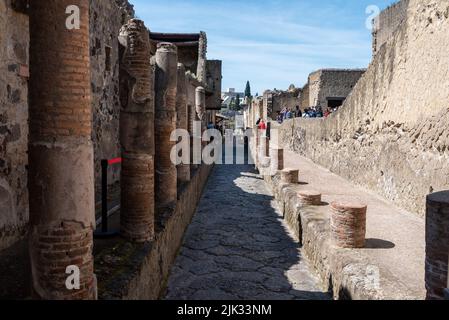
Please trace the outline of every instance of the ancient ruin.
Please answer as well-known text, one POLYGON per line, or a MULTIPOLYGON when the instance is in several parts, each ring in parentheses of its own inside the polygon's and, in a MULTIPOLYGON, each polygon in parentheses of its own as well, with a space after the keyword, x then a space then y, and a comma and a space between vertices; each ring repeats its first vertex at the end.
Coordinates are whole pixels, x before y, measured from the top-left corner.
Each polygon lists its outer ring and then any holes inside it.
MULTIPOLYGON (((259 95, 244 94, 244 107, 231 120, 222 114, 222 85, 223 61, 208 59, 208 47, 217 43, 210 33, 170 33, 153 31, 150 20, 139 19, 132 4, 126 0, 101 1, 93 0, 0 0, 0 225, 0 300, 332 300, 434 300, 449 299, 449 127, 449 86, 447 50, 449 46, 449 3, 439 0, 402 0, 385 9, 373 20, 371 60, 366 69, 313 67, 304 74, 304 83, 290 86, 287 90, 269 89, 259 95), (231 129, 217 125, 225 119, 234 125, 231 129), (205 154, 216 162, 205 162, 205 154)), ((232 89, 224 95, 236 99, 237 93, 232 89)))

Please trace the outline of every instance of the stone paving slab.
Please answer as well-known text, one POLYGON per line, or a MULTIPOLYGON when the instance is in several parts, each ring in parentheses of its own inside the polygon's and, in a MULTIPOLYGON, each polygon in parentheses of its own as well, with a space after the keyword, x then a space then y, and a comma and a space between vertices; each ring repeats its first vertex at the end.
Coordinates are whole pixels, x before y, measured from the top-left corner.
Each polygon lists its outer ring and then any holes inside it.
POLYGON ((253 166, 245 165, 217 165, 212 173, 195 217, 186 234, 182 248, 170 276, 166 296, 167 300, 184 300, 188 299, 199 300, 275 300, 330 299, 330 295, 321 291, 321 287, 319 279, 310 268, 308 261, 303 256, 299 243, 295 240, 281 217, 275 201, 261 178, 254 173, 253 166))

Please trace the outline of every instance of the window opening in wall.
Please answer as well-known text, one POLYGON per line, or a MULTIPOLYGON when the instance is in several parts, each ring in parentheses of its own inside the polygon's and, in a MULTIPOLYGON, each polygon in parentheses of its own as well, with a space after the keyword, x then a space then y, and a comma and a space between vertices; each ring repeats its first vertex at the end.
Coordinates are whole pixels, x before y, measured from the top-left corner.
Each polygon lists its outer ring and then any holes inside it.
POLYGON ((344 102, 346 98, 342 97, 328 97, 327 100, 327 107, 331 109, 337 108, 343 105, 344 102))

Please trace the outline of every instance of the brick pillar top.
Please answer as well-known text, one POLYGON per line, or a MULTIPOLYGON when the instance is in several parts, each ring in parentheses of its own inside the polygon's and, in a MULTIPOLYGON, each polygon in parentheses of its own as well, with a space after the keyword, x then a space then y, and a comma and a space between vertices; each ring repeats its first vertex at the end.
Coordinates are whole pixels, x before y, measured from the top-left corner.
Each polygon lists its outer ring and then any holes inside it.
POLYGON ((172 43, 166 42, 161 42, 157 44, 157 50, 168 53, 172 53, 177 54, 177 46, 172 43))
POLYGON ((302 190, 298 192, 298 195, 301 196, 308 197, 321 196, 321 193, 315 190, 302 190))
POLYGON ((343 211, 347 210, 351 210, 351 212, 359 212, 363 214, 366 210, 367 209, 367 205, 357 201, 353 201, 344 200, 340 201, 335 201, 331 203, 331 207, 334 209, 343 211))
POLYGON ((427 196, 427 201, 433 203, 441 204, 445 204, 449 205, 449 191, 441 191, 443 192, 438 192, 431 194, 427 196))

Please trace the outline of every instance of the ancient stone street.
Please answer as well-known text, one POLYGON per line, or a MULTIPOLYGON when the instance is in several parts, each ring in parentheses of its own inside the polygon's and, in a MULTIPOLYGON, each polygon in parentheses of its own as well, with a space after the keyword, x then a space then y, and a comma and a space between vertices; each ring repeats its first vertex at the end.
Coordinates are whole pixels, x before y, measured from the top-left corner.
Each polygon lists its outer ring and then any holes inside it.
POLYGON ((313 274, 306 260, 301 253, 300 246, 291 236, 264 182, 255 172, 251 165, 217 165, 212 173, 195 217, 186 234, 183 246, 176 262, 169 280, 166 299, 193 299, 197 300, 212 299, 329 299, 330 295, 321 292, 318 278, 313 274))

